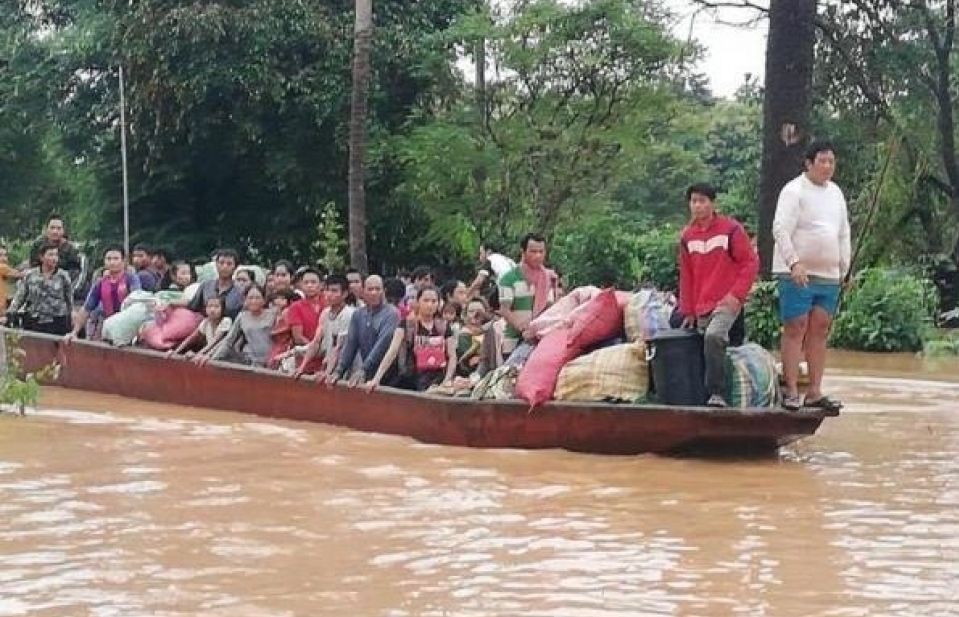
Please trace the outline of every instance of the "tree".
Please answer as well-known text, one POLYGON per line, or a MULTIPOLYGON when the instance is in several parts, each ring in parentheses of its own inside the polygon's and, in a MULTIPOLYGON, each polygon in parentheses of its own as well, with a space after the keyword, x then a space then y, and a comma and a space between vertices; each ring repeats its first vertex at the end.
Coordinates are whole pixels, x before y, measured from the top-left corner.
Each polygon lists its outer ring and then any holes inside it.
MULTIPOLYGON (((0 81, 0 206, 10 224, 36 234, 39 219, 52 210, 65 211, 78 238, 119 239, 121 230, 117 66, 125 66, 130 133, 131 221, 135 239, 165 244, 185 258, 203 257, 216 245, 233 245, 263 262, 282 256, 307 263, 316 258, 315 231, 325 205, 333 201, 346 221, 348 204, 351 33, 356 27, 349 0, 234 0, 228 3, 185 0, 139 0, 134 3, 79 0, 22 0, 0 3, 0 58, 8 62, 0 81), (81 212, 90 224, 80 231, 73 222, 81 212)), ((388 155, 388 140, 426 120, 410 113, 423 100, 446 96, 457 87, 452 50, 433 34, 448 28, 456 17, 476 5, 477 0, 445 0, 411 4, 405 0, 377 0, 377 39, 370 44, 369 114, 366 122, 371 136, 364 176, 370 211, 367 232, 376 251, 369 261, 387 258, 407 262, 420 231, 407 223, 414 214, 393 198, 399 178, 397 162, 388 155)))
POLYGON ((771 269, 773 248, 772 225, 779 193, 785 184, 798 174, 802 168, 802 153, 811 134, 810 119, 812 96, 811 92, 816 35, 815 30, 816 0, 771 0, 769 10, 769 29, 765 69, 765 93, 763 105, 763 142, 759 198, 759 220, 758 241, 762 272, 768 274, 771 269))
POLYGON ((463 20, 448 36, 465 49, 475 49, 478 41, 485 41, 485 55, 498 78, 485 84, 486 122, 477 122, 476 96, 465 94, 428 110, 435 118, 396 143, 407 172, 403 188, 408 199, 422 206, 429 225, 428 238, 457 255, 472 253, 479 238, 512 244, 523 232, 534 229, 549 236, 566 225, 576 225, 584 213, 601 211, 628 175, 633 173, 646 150, 668 146, 675 129, 670 122, 683 112, 674 77, 683 73, 678 44, 668 33, 664 19, 651 3, 622 0, 594 0, 571 6, 555 0, 520 2, 514 13, 491 20, 485 12, 463 20))
POLYGON ((349 235, 350 257, 352 266, 364 272, 368 271, 368 262, 366 246, 366 227, 365 158, 367 135, 368 93, 371 74, 370 57, 373 25, 372 14, 372 0, 355 0, 354 52, 353 56, 349 135, 349 235))

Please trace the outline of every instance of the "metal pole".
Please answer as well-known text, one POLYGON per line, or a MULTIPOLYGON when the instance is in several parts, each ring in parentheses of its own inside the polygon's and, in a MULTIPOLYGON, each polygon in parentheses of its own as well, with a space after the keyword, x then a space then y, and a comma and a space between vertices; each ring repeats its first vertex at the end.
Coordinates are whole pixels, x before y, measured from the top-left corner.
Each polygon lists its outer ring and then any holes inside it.
POLYGON ((123 207, 124 245, 125 254, 129 257, 130 243, 129 206, 128 178, 127 157, 126 130, 125 92, 124 77, 124 71, 122 65, 119 68, 120 115, 121 131, 122 184, 123 207))

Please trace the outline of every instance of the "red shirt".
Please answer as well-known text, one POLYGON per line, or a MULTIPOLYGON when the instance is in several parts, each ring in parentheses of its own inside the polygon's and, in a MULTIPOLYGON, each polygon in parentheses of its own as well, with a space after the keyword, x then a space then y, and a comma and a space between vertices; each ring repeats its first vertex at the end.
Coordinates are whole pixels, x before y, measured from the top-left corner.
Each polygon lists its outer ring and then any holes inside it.
POLYGON ((305 298, 296 301, 288 307, 288 317, 290 326, 301 326, 303 337, 309 342, 313 339, 319 326, 319 318, 325 304, 320 296, 315 301, 305 298))
POLYGON ((716 214, 705 227, 695 223, 688 225, 681 234, 679 262, 680 266, 680 311, 685 316, 703 316, 712 312, 724 297, 730 294, 744 305, 759 271, 759 259, 742 225, 733 219, 716 214))
MULTIPOLYGON (((320 295, 314 302, 307 298, 301 299, 288 306, 288 319, 291 327, 296 326, 302 327, 302 335, 308 342, 313 340, 319 327, 319 317, 325 305, 320 295)), ((316 357, 310 361, 304 369, 307 374, 317 373, 322 370, 322 357, 316 357)))

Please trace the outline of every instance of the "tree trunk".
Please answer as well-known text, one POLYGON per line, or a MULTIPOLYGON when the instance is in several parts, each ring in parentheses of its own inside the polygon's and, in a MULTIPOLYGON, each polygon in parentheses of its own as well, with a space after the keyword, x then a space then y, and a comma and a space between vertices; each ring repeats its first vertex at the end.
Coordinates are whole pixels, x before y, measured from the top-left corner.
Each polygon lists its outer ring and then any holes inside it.
POLYGON ((769 11, 769 33, 766 53, 763 140, 761 171, 758 242, 763 274, 768 275, 771 270, 773 248, 772 225, 779 193, 784 185, 801 172, 803 152, 808 141, 811 104, 811 90, 814 59, 816 0, 771 0, 769 11))
POLYGON ((368 273, 368 257, 366 243, 365 158, 367 134, 368 96, 371 74, 370 57, 373 25, 372 16, 372 0, 355 0, 354 54, 352 68, 352 83, 349 137, 349 171, 348 176, 350 264, 364 273, 368 273))

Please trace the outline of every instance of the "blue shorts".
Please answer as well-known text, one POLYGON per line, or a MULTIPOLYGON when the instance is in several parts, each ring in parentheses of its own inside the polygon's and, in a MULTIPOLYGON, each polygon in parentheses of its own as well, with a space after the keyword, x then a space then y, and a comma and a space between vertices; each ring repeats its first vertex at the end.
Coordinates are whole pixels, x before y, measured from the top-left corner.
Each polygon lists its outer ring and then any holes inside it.
POLYGON ((818 306, 832 316, 837 310, 841 286, 837 283, 810 283, 805 287, 801 287, 788 277, 779 277, 778 283, 780 318, 785 322, 807 315, 814 307, 818 306))

